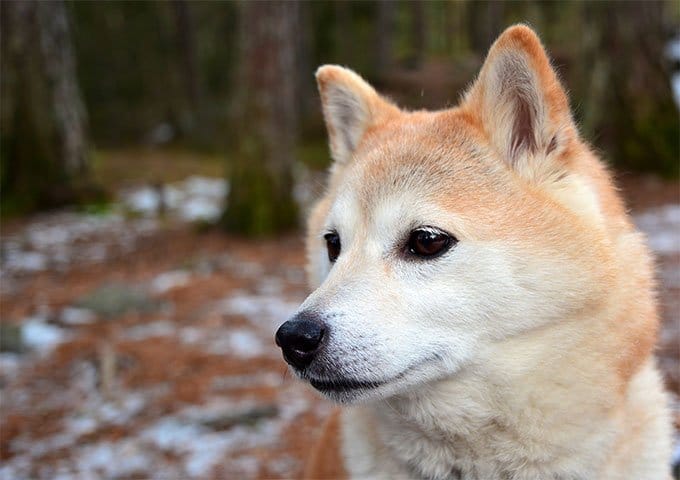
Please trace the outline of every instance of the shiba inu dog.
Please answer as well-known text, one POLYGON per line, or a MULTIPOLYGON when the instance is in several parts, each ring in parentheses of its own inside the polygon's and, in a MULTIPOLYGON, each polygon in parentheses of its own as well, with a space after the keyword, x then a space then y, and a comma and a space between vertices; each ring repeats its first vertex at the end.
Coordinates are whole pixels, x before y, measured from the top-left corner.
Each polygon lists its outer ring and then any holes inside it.
POLYGON ((294 317, 280 327, 275 338, 292 370, 325 396, 348 406, 330 420, 307 468, 308 478, 529 479, 669 479, 671 427, 662 383, 652 355, 658 324, 651 259, 642 236, 634 229, 607 171, 579 135, 564 91, 535 32, 522 24, 505 30, 492 47, 478 77, 456 108, 434 111, 402 111, 350 70, 326 64, 316 74, 334 162, 327 191, 310 216, 307 243, 312 292, 294 317))

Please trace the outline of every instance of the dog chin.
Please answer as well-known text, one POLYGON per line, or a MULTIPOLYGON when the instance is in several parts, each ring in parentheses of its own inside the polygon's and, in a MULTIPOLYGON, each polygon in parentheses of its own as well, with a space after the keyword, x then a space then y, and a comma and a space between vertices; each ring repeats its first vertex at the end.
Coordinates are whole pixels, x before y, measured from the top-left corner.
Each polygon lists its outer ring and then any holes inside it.
POLYGON ((399 374, 390 377, 384 380, 360 380, 351 376, 330 378, 316 378, 312 374, 296 372, 298 376, 307 382, 325 397, 333 401, 344 404, 360 403, 388 398, 396 395, 403 394, 426 383, 442 378, 442 374, 437 361, 442 357, 436 356, 406 369, 399 374))
POLYGON ((328 399, 341 404, 349 404, 360 403, 389 397, 401 391, 400 382, 392 382, 388 383, 376 382, 358 382, 350 380, 320 381, 312 379, 306 378, 306 381, 321 394, 328 399))

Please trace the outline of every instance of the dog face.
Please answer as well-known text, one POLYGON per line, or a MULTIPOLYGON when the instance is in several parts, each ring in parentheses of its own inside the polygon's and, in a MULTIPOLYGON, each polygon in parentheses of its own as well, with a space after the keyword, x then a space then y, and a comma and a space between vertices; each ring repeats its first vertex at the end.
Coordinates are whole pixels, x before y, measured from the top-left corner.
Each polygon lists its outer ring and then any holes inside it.
POLYGON ((468 366, 487 363, 500 344, 534 330, 549 327, 597 307, 603 296, 603 279, 610 274, 605 210, 615 208, 600 199, 598 173, 583 168, 581 160, 590 153, 578 139, 565 96, 538 38, 525 26, 510 27, 494 44, 479 76, 457 108, 434 112, 404 112, 383 98, 355 73, 337 66, 323 66, 316 72, 334 161, 328 190, 311 215, 308 236, 309 273, 314 292, 306 299, 295 316, 279 329, 276 340, 294 371, 328 397, 345 402, 394 396, 451 376, 468 366))

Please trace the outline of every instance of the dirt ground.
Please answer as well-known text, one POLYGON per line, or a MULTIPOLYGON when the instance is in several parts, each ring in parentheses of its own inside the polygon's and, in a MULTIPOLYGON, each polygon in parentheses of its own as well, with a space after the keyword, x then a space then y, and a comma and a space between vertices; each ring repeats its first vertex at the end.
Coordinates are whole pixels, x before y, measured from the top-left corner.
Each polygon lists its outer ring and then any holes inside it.
MULTIPOLYGON (((30 268, 31 255, 22 257, 28 267, 11 269, 6 258, 0 291, 4 340, 0 361, 0 459, 0 479, 146 478, 257 479, 298 477, 310 445, 332 406, 289 375, 273 340, 274 329, 288 317, 306 295, 303 245, 299 234, 263 241, 247 241, 212 231, 202 233, 184 223, 158 222, 142 227, 138 218, 113 224, 109 230, 92 227, 82 238, 65 240, 69 260, 30 268), (77 262, 78 254, 103 248, 106 253, 77 262)), ((680 392, 680 247, 678 240, 679 184, 632 176, 621 181, 638 224, 647 231, 659 262, 660 294, 664 323, 659 346, 660 361, 669 386, 676 394, 680 392)), ((45 216, 5 225, 2 242, 13 242, 15 250, 41 233, 49 221, 45 216)))

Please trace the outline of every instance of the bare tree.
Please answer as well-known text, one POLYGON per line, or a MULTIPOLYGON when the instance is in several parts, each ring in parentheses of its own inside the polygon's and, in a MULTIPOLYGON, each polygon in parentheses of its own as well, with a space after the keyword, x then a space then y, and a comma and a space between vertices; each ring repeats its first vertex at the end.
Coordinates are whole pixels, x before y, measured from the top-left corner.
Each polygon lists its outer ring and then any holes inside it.
POLYGON ((26 210, 79 199, 75 184, 84 184, 88 168, 88 147, 85 111, 76 74, 75 54, 72 45, 67 8, 62 0, 48 2, 26 1, 6 1, 1 3, 2 31, 2 112, 0 116, 0 129, 2 137, 2 188, 3 210, 26 210))
POLYGON ((60 0, 47 2, 36 2, 40 36, 40 41, 45 71, 51 92, 52 110, 56 117, 56 126, 60 143, 63 166, 69 175, 79 175, 87 169, 86 115, 77 78, 75 56, 70 34, 68 17, 64 2, 60 0))
POLYGON ((411 61, 412 67, 417 68, 421 66, 426 52, 426 31, 425 4, 422 2, 414 1, 410 3, 411 23, 411 32, 412 56, 411 61))
POLYGON ((183 82, 184 91, 189 104, 189 129, 194 129, 201 112, 202 95, 200 71, 197 64, 195 38, 196 33, 192 14, 190 6, 186 0, 173 0, 171 4, 173 8, 173 13, 175 24, 175 36, 176 44, 180 57, 180 76, 183 82))
POLYGON ((297 25, 299 14, 299 2, 258 1, 241 3, 240 22, 240 75, 236 94, 235 123, 239 127, 235 129, 232 141, 234 149, 229 165, 231 188, 227 207, 223 219, 224 225, 231 231, 251 235, 261 235, 281 231, 296 226, 297 210, 293 195, 293 174, 297 113, 295 109, 297 25))
POLYGON ((377 75, 381 78, 385 76, 386 72, 394 65, 394 42, 395 32, 396 10, 397 6, 396 2, 389 0, 378 0, 377 5, 377 27, 375 33, 376 37, 375 44, 375 53, 376 57, 375 62, 377 75))

